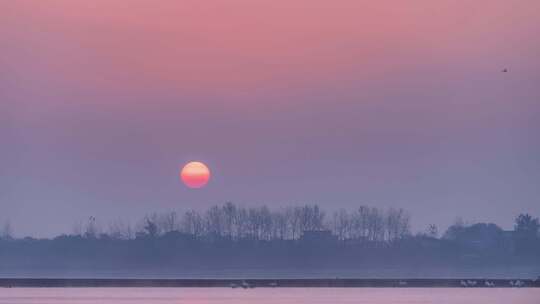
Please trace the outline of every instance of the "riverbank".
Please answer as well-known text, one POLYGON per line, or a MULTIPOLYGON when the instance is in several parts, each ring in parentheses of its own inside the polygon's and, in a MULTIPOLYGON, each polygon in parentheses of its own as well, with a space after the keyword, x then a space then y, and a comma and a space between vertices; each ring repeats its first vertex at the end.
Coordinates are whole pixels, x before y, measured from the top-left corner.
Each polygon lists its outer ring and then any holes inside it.
POLYGON ((75 279, 43 278, 0 278, 0 287, 117 287, 172 287, 183 288, 206 287, 254 288, 265 287, 269 288, 282 287, 324 288, 333 287, 365 287, 426 288, 446 287, 451 288, 508 288, 525 287, 540 288, 540 280, 520 279, 480 279, 474 278, 452 279, 342 279, 338 278, 304 279, 191 279, 97 279, 79 278, 75 279))

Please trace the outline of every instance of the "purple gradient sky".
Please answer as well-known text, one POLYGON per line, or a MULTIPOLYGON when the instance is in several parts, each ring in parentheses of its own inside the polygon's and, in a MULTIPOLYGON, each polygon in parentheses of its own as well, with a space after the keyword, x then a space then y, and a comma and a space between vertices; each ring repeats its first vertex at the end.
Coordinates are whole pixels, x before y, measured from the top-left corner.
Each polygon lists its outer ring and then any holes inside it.
POLYGON ((540 215, 540 16, 539 1, 355 1, 271 0, 191 1, 21 1, 0 1, 0 223, 9 219, 17 235, 47 236, 71 230, 72 224, 93 214, 103 223, 117 218, 136 219, 148 212, 200 208, 229 200, 244 205, 266 204, 276 206, 316 202, 329 210, 363 204, 384 207, 403 207, 411 212, 416 231, 434 222, 445 228, 458 216, 470 221, 492 221, 510 229, 513 217, 522 211, 540 215), (190 190, 179 184, 178 169, 187 160, 202 160, 212 168, 213 178, 204 190, 190 190))

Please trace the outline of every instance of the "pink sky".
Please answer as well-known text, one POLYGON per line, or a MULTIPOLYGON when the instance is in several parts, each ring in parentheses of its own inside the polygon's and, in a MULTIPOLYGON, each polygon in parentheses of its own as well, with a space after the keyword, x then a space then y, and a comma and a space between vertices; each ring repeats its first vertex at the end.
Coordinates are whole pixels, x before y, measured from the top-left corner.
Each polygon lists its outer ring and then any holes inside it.
POLYGON ((306 1, 233 0, 229 1, 20 1, 0 1, 0 134, 4 142, 0 155, 1 181, 8 186, 0 192, 1 222, 10 219, 22 234, 39 234, 35 227, 51 227, 45 234, 67 231, 74 220, 92 215, 103 218, 142 216, 145 212, 196 207, 231 200, 243 204, 319 203, 330 209, 366 204, 401 207, 410 210, 419 230, 432 221, 448 225, 458 214, 473 220, 494 221, 510 228, 512 216, 525 210, 540 215, 539 168, 540 74, 539 1, 306 1), (178 183, 178 167, 191 158, 208 162, 215 177, 204 192, 185 191, 178 183), (50 217, 29 215, 30 209, 50 217))

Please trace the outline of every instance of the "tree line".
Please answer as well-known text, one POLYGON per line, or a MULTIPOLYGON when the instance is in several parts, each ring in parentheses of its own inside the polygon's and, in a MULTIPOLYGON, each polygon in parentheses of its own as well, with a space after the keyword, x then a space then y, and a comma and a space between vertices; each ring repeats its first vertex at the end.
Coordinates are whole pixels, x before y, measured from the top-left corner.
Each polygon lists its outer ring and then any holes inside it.
POLYGON ((540 254, 539 219, 527 214, 516 216, 514 229, 507 231, 492 223, 467 224, 458 220, 440 235, 436 225, 431 225, 423 232, 412 234, 410 226, 410 215, 402 209, 361 206, 353 209, 344 209, 328 212, 315 205, 294 206, 271 209, 266 206, 246 207, 226 203, 198 211, 152 213, 141 218, 135 225, 119 220, 103 225, 95 216, 74 224, 72 232, 50 239, 14 238, 10 224, 0 227, 0 275, 47 276, 70 273, 75 276, 116 275, 165 274, 175 275, 223 273, 229 275, 241 273, 267 274, 273 271, 284 273, 308 273, 329 271, 337 275, 351 271, 358 275, 371 271, 378 275, 382 271, 390 271, 391 275, 401 275, 402 271, 416 274, 421 268, 424 275, 448 276, 449 269, 467 273, 472 270, 493 269, 494 273, 513 275, 526 268, 535 273, 540 269, 540 254))
MULTIPOLYGON (((329 231, 338 241, 349 241, 383 243, 391 243, 415 237, 438 239, 439 233, 436 225, 429 225, 425 231, 413 235, 411 231, 411 221, 409 213, 402 209, 390 208, 386 209, 374 207, 363 206, 353 209, 340 209, 331 213, 326 212, 316 205, 290 206, 273 210, 266 206, 246 207, 227 202, 221 205, 214 205, 203 211, 191 210, 180 213, 173 211, 148 214, 141 219, 133 226, 128 222, 120 220, 113 221, 104 226, 93 216, 74 224, 72 233, 67 236, 94 239, 126 240, 148 238, 158 238, 174 232, 189 236, 199 240, 221 239, 235 241, 242 240, 263 241, 286 240, 299 240, 306 231, 329 231)), ((466 225, 462 220, 458 220, 441 235, 441 239, 460 242, 494 239, 499 240, 504 237, 504 231, 495 224, 481 223, 466 225)), ((515 226, 511 237, 519 247, 526 247, 539 242, 540 220, 528 214, 520 214, 515 220, 515 226)), ((13 239, 12 228, 8 221, 0 231, 0 240, 13 239)))
POLYGON ((189 210, 180 214, 174 211, 148 214, 133 227, 129 223, 119 220, 111 222, 105 227, 99 224, 95 218, 91 217, 85 222, 80 222, 75 225, 72 234, 88 238, 95 238, 106 237, 116 239, 128 239, 148 237, 159 237, 171 232, 180 232, 200 239, 210 237, 234 240, 298 240, 305 231, 331 231, 338 240, 348 240, 352 239, 376 242, 392 242, 411 235, 409 214, 402 209, 389 208, 385 210, 381 208, 362 206, 353 210, 341 209, 330 214, 323 210, 317 205, 292 206, 272 210, 266 206, 254 207, 244 207, 228 202, 222 205, 215 205, 203 211, 189 210))

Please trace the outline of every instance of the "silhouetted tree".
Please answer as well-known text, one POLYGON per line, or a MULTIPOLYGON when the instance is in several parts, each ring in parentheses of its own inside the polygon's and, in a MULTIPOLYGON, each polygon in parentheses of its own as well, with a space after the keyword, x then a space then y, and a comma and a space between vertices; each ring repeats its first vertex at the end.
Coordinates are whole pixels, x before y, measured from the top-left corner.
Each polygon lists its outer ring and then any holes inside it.
POLYGON ((97 238, 100 233, 99 225, 97 224, 96 219, 94 216, 90 216, 85 227, 84 237, 86 238, 93 239, 97 238))
POLYGON ((461 218, 457 218, 453 224, 447 229, 443 236, 444 239, 453 240, 454 240, 458 237, 457 236, 461 234, 465 228, 465 226, 464 222, 461 218))
POLYGON ((540 227, 539 219, 538 218, 534 218, 529 214, 520 214, 515 220, 515 232, 521 235, 525 235, 532 238, 537 238, 540 227))
POLYGON ((219 206, 213 206, 206 211, 205 216, 206 233, 215 236, 223 236, 224 228, 224 216, 222 210, 219 206))
POLYGON ((4 225, 1 232, 0 237, 0 239, 9 240, 13 239, 13 233, 12 229, 11 224, 8 220, 4 225))
POLYGON ((236 206, 232 203, 231 202, 227 202, 222 208, 224 220, 225 236, 226 236, 231 239, 233 239, 236 235, 235 236, 236 216, 237 210, 236 206))
POLYGON ((0 229, 0 271, 6 267, 30 267, 38 269, 51 265, 65 269, 77 264, 82 267, 107 269, 117 267, 125 269, 171 269, 183 269, 234 268, 244 270, 257 268, 270 269, 277 267, 332 267, 352 267, 358 269, 375 265, 388 266, 388 262, 404 265, 428 264, 459 268, 465 260, 467 266, 528 265, 535 267, 540 264, 540 241, 537 236, 539 221, 528 214, 517 216, 515 231, 504 231, 495 224, 481 223, 466 225, 459 220, 447 230, 442 239, 437 239, 437 226, 431 224, 426 232, 415 237, 410 234, 410 216, 404 210, 395 208, 385 209, 363 206, 351 210, 340 209, 327 220, 324 211, 316 205, 293 206, 271 210, 268 206, 244 207, 228 202, 222 205, 213 206, 205 210, 188 210, 178 217, 176 212, 154 213, 145 216, 136 225, 137 237, 133 240, 130 223, 117 220, 109 223, 107 234, 102 233, 95 218, 91 217, 77 226, 75 235, 62 235, 51 240, 11 239, 11 227, 0 229))
POLYGON ((518 253, 527 255, 536 253, 536 251, 540 251, 540 244, 538 244, 538 234, 540 227, 539 218, 534 218, 529 214, 519 214, 515 220, 515 225, 514 230, 516 242, 516 248, 518 253))
POLYGON ((146 224, 144 227, 145 232, 149 237, 154 238, 158 236, 158 227, 156 223, 152 220, 150 218, 146 218, 146 224))
POLYGON ((133 238, 133 232, 130 224, 118 219, 119 220, 112 221, 109 223, 108 230, 108 234, 110 238, 114 239, 125 240, 133 238))
POLYGON ((198 238, 202 236, 204 232, 204 225, 203 220, 200 214, 193 210, 188 210, 190 211, 185 212, 181 224, 182 228, 181 230, 185 233, 193 235, 198 238))
POLYGON ((408 235, 410 230, 410 218, 403 209, 394 209, 392 208, 388 210, 386 217, 386 232, 388 241, 393 241, 401 239, 408 235))
POLYGON ((179 228, 178 217, 177 213, 175 211, 171 211, 165 213, 160 216, 160 220, 159 223, 161 227, 161 232, 164 233, 175 231, 178 231, 179 228))
POLYGON ((345 240, 349 238, 350 238, 351 218, 346 209, 341 209, 338 211, 333 213, 333 222, 332 226, 335 233, 339 240, 345 240))
POLYGON ((289 222, 288 217, 288 213, 284 210, 272 213, 273 233, 273 238, 276 239, 283 240, 287 238, 288 238, 289 227, 288 224, 289 222))
POLYGON ((434 224, 430 224, 427 229, 426 234, 429 237, 433 238, 437 238, 439 233, 438 231, 438 227, 434 224))

